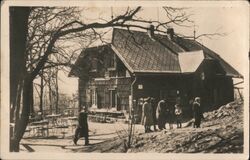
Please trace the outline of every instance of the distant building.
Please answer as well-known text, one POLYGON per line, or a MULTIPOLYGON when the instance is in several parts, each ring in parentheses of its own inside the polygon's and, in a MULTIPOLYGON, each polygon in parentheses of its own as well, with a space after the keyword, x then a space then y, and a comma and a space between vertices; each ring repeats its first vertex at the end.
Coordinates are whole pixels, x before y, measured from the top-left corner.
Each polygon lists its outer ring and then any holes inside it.
POLYGON ((232 78, 242 78, 242 75, 239 73, 216 53, 194 40, 181 38, 175 34, 173 29, 168 29, 168 35, 155 34, 152 30, 145 32, 120 29, 115 28, 113 31, 112 40, 110 44, 94 47, 84 49, 78 58, 69 75, 79 77, 79 105, 91 108, 121 110, 129 110, 129 107, 132 103, 132 99, 138 101, 140 98, 153 97, 158 101, 164 98, 171 105, 175 105, 177 97, 179 97, 184 108, 190 109, 189 101, 200 95, 205 110, 210 110, 217 106, 224 104, 233 100, 234 98, 233 82, 232 78))

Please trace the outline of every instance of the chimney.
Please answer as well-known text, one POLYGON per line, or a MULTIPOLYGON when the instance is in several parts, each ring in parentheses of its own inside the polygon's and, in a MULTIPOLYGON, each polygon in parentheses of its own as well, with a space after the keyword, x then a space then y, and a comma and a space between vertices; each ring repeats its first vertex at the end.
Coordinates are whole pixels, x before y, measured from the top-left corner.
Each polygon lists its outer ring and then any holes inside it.
POLYGON ((147 32, 149 37, 153 39, 154 37, 154 25, 150 24, 148 28, 148 31, 147 32))
POLYGON ((168 28, 167 30, 167 34, 170 40, 171 39, 172 41, 174 34, 174 29, 172 28, 168 28))

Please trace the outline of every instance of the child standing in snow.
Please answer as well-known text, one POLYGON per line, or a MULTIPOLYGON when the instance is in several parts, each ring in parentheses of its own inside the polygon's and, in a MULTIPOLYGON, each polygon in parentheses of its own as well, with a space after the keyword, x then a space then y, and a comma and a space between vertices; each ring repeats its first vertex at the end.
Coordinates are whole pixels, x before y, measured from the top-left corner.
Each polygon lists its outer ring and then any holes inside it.
POLYGON ((182 127, 181 118, 182 114, 182 110, 179 104, 176 104, 175 107, 175 114, 176 118, 177 128, 181 128, 182 127))

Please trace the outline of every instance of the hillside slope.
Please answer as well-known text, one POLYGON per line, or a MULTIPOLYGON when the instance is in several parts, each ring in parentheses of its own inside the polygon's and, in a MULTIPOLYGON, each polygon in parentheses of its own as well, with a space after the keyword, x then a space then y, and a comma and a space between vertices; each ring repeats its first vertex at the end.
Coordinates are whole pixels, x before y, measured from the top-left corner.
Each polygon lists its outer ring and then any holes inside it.
POLYGON ((137 136, 134 148, 130 149, 129 152, 169 152, 176 153, 180 152, 189 153, 203 152, 224 153, 243 153, 243 108, 242 102, 233 102, 221 107, 217 110, 210 112, 204 113, 204 119, 202 123, 202 128, 198 128, 187 127, 180 129, 168 130, 158 133, 145 134, 141 136, 137 136))

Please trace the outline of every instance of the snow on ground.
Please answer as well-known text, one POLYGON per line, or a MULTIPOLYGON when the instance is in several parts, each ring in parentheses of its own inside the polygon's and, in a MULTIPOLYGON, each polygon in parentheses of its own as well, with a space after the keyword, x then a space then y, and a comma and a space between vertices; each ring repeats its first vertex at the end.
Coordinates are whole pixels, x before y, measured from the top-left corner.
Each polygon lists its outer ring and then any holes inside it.
POLYGON ((236 101, 223 106, 216 110, 209 112, 204 113, 204 118, 202 122, 202 127, 197 129, 198 128, 187 127, 180 129, 170 130, 166 130, 162 132, 158 133, 153 133, 140 135, 136 136, 133 146, 126 152, 150 152, 173 153, 196 153, 200 152, 205 153, 243 153, 243 103, 240 101, 236 101))
POLYGON ((56 136, 51 136, 47 138, 25 138, 21 141, 21 151, 26 152, 105 152, 116 152, 120 153, 131 152, 143 152, 180 153, 195 153, 199 152, 220 153, 243 153, 243 102, 236 101, 221 107, 217 110, 210 112, 204 113, 204 119, 202 122, 201 128, 191 128, 192 121, 183 124, 183 128, 177 129, 175 124, 174 129, 170 130, 168 126, 166 130, 148 133, 144 133, 143 125, 135 125, 135 131, 131 147, 129 149, 124 145, 127 140, 127 133, 128 125, 121 122, 111 123, 99 123, 89 122, 90 138, 89 136, 90 146, 84 146, 84 140, 80 139, 77 146, 73 145, 72 137, 74 134, 74 129, 70 128, 65 130, 66 133, 64 139, 62 134, 58 131, 56 136))
MULTIPOLYGON (((27 133, 24 137, 21 142, 20 150, 23 152, 74 152, 86 148, 86 150, 94 145, 99 144, 101 143, 120 136, 125 134, 127 135, 128 126, 129 125, 122 122, 108 123, 102 123, 92 122, 88 121, 89 129, 89 140, 91 145, 89 146, 84 146, 84 138, 82 138, 78 141, 78 145, 76 146, 74 145, 72 140, 74 133, 75 129, 70 128, 66 129, 57 129, 53 135, 51 129, 49 132, 50 136, 48 137, 33 137, 27 133), (63 139, 63 134, 61 134, 62 131, 66 132, 66 133, 63 139)), ((144 133, 144 128, 141 124, 136 124, 135 127, 135 132, 136 134, 140 134, 144 133)), ((175 124, 174 127, 176 128, 175 124)))
POLYGON ((98 144, 93 147, 88 149, 82 148, 75 151, 80 152, 102 152, 135 153, 139 152, 164 153, 243 153, 243 103, 240 101, 236 101, 220 107, 219 109, 211 112, 204 113, 204 118, 202 122, 201 128, 192 128, 191 122, 182 126, 186 126, 180 129, 167 129, 159 132, 143 133, 137 133, 134 137, 130 148, 126 148, 124 144, 124 139, 115 138, 111 140, 98 144))
MULTIPOLYGON (((49 131, 50 136, 48 137, 33 137, 28 135, 28 133, 24 136, 26 137, 22 139, 21 143, 20 150, 24 152, 70 152, 75 149, 83 148, 89 146, 83 146, 84 142, 84 139, 82 138, 78 141, 78 145, 76 147, 73 143, 72 138, 74 134, 75 129, 70 128, 62 130, 63 129, 57 129, 56 133, 52 134, 52 130, 49 131), (63 139, 63 134, 61 134, 62 131, 66 133, 64 137, 63 139)), ((88 122, 89 128, 89 140, 91 145, 97 144, 118 136, 119 135, 125 132, 128 128, 128 124, 122 123, 123 122, 109 123, 104 123, 88 122)), ((143 127, 140 125, 136 125, 136 130, 139 132, 143 132, 143 127)))

